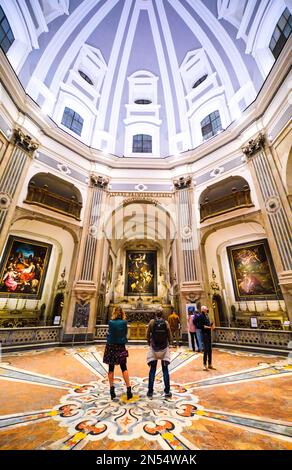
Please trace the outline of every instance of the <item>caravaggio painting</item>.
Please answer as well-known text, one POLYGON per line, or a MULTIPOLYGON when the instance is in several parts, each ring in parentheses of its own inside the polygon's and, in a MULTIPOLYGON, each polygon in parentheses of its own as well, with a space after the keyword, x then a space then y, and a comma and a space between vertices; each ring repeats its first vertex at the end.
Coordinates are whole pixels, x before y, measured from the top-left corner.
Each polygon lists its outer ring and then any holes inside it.
POLYGON ((125 295, 157 295, 157 286, 156 271, 157 255, 156 251, 134 251, 126 251, 126 270, 125 291, 125 295))
POLYGON ((36 299, 40 299, 41 297, 51 252, 52 245, 45 243, 10 235, 8 239, 0 267, 0 297, 12 297, 36 299))
POLYGON ((281 297, 276 274, 267 240, 263 239, 255 242, 231 246, 227 247, 227 251, 229 259, 235 296, 235 300, 253 300, 276 299, 281 297))

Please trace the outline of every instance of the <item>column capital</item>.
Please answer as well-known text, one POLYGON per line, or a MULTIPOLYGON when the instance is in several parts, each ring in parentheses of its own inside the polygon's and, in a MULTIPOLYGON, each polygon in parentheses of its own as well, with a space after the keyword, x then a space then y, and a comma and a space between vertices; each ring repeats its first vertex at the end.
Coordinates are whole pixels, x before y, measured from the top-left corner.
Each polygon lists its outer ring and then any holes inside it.
POLYGON ((31 156, 32 156, 34 152, 38 149, 39 145, 36 141, 33 141, 32 137, 31 137, 27 134, 26 134, 19 128, 15 129, 14 128, 13 139, 13 143, 17 146, 19 147, 31 156))
POLYGON ((242 148, 243 153, 245 154, 247 158, 250 158, 261 150, 264 149, 265 137, 264 133, 260 133, 253 139, 252 139, 244 146, 242 148))
POLYGON ((109 183, 109 178, 93 174, 91 174, 89 178, 89 181, 90 187, 96 187, 100 189, 107 189, 107 187, 109 183))
POLYGON ((182 176, 177 179, 174 179, 173 182, 175 189, 178 190, 187 189, 191 187, 192 181, 192 176, 190 175, 186 175, 188 176, 182 176))

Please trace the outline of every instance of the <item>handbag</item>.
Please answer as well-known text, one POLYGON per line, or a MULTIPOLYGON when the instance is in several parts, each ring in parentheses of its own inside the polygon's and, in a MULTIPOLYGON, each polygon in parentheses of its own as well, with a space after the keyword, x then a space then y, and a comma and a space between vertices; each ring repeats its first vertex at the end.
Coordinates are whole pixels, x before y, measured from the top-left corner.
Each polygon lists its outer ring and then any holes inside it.
POLYGON ((127 350, 125 350, 121 352, 119 356, 119 362, 122 363, 126 361, 126 359, 129 355, 127 350))

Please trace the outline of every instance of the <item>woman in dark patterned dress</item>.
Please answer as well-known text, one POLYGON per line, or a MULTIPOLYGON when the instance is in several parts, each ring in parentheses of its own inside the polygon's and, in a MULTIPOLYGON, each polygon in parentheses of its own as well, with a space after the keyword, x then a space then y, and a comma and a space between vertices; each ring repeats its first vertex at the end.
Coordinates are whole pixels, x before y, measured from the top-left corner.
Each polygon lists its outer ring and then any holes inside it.
POLYGON ((127 387, 127 399, 129 400, 133 397, 130 383, 129 374, 127 368, 127 362, 128 352, 126 349, 125 345, 127 341, 127 325, 125 312, 119 307, 116 306, 112 314, 112 318, 109 322, 109 328, 106 347, 104 353, 103 362, 109 365, 108 377, 110 386, 110 394, 112 400, 116 398, 114 386, 114 371, 115 365, 120 365, 125 383, 127 387))

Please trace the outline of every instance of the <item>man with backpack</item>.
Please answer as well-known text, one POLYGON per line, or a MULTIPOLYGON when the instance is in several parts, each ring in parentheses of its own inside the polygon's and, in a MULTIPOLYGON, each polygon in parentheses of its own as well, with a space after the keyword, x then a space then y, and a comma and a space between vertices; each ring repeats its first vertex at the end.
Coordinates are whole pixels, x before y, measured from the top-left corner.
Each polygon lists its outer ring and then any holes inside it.
POLYGON ((147 340, 150 347, 149 348, 147 356, 147 362, 150 368, 149 375, 148 389, 147 398, 153 398, 153 393, 155 377, 158 360, 161 360, 164 384, 164 392, 166 398, 170 398, 172 395, 170 391, 170 383, 168 367, 170 360, 170 354, 169 345, 171 342, 171 332, 169 324, 163 317, 163 312, 159 310, 156 313, 156 318, 151 320, 148 326, 147 333, 147 340))

